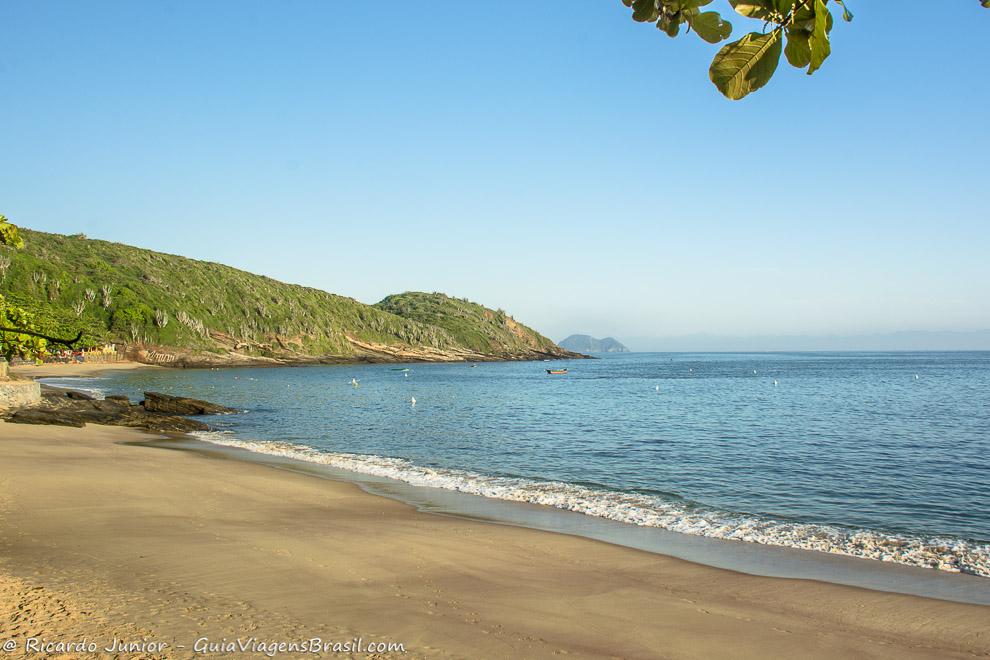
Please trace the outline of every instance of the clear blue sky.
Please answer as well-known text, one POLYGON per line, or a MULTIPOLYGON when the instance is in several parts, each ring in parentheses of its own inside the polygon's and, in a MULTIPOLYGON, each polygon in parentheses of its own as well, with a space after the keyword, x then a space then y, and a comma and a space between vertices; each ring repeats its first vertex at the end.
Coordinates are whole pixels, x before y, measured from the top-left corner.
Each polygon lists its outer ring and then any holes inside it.
MULTIPOLYGON (((502 308, 557 339, 572 332, 622 336, 842 334, 990 328, 990 213, 988 204, 990 13, 973 0, 933 3, 856 0, 856 22, 834 27, 833 55, 813 78, 784 65, 767 88, 739 104, 724 100, 707 79, 707 67, 716 49, 689 35, 673 40, 631 19, 619 0, 580 0, 569 4, 507 1, 491 3, 235 2, 4 2, 0 7, 0 153, 0 212, 26 227, 109 239, 223 263, 375 302, 390 292, 437 289, 502 308)), ((734 16, 737 37, 753 24, 734 16)))

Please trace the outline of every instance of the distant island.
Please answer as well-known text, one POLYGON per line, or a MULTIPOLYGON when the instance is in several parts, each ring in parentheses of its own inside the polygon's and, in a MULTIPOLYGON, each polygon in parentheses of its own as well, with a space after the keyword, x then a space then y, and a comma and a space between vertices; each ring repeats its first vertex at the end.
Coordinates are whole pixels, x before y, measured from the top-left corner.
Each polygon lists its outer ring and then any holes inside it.
POLYGON ((408 292, 389 296, 373 305, 317 289, 285 283, 220 264, 185 258, 112 242, 22 229, 25 249, 0 251, 0 294, 32 315, 38 329, 46 334, 71 337, 81 330, 87 346, 113 344, 131 360, 186 367, 302 363, 521 360, 579 358, 504 312, 440 293, 408 292))
POLYGON ((629 352, 629 349, 617 340, 611 337, 607 337, 603 339, 598 339, 588 335, 574 334, 559 342, 559 346, 565 350, 583 353, 596 353, 603 352, 614 353, 629 352))

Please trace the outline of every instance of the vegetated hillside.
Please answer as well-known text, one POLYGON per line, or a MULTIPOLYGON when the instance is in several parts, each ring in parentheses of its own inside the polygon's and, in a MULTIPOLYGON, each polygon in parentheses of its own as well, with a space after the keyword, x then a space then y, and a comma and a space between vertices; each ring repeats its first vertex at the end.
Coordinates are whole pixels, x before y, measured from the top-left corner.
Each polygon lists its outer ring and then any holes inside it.
POLYGON ((386 297, 374 306, 384 311, 431 326, 444 329, 459 345, 476 352, 495 355, 532 352, 543 353, 552 353, 560 351, 559 347, 550 340, 524 325, 517 322, 503 310, 494 311, 467 300, 454 298, 441 293, 407 292, 386 297))
MULTIPOLYGON (((23 230, 24 250, 3 249, 0 255, 0 293, 34 313, 42 331, 70 337, 82 328, 90 345, 110 341, 126 342, 130 353, 142 357, 168 351, 178 364, 234 363, 273 360, 295 362, 343 359, 392 360, 440 360, 523 359, 567 354, 549 340, 527 329, 534 336, 502 345, 496 341, 488 344, 492 352, 479 352, 447 331, 443 325, 428 323, 312 288, 288 284, 226 266, 98 240, 23 230)), ((464 325, 463 336, 488 333, 487 327, 474 332, 464 325)))
POLYGON ((576 351, 584 353, 595 352, 629 352, 629 349, 617 340, 611 337, 607 337, 603 339, 599 339, 586 335, 574 334, 561 341, 559 345, 567 350, 576 351))

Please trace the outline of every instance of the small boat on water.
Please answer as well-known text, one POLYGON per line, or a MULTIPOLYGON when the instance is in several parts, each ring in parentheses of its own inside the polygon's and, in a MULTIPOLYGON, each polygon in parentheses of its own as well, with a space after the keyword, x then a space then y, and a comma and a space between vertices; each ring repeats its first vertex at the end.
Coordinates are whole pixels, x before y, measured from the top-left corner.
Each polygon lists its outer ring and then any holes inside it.
POLYGON ((568 373, 568 369, 564 368, 564 369, 546 369, 547 374, 554 375, 563 375, 568 373))

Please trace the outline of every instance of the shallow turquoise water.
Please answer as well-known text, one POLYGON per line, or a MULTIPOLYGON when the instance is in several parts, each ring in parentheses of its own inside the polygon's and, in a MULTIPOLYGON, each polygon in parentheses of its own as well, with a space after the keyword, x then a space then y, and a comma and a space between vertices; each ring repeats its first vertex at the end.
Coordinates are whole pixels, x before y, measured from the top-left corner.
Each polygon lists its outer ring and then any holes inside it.
POLYGON ((373 365, 294 368, 118 372, 89 385, 136 396, 148 389, 205 398, 246 410, 244 414, 215 418, 218 427, 231 433, 208 438, 218 442, 258 441, 248 447, 409 481, 496 497, 536 502, 629 522, 697 534, 832 551, 984 574, 990 552, 990 353, 819 353, 811 354, 618 354, 591 361, 457 364, 373 365), (547 366, 571 368, 567 376, 547 376, 547 366))

